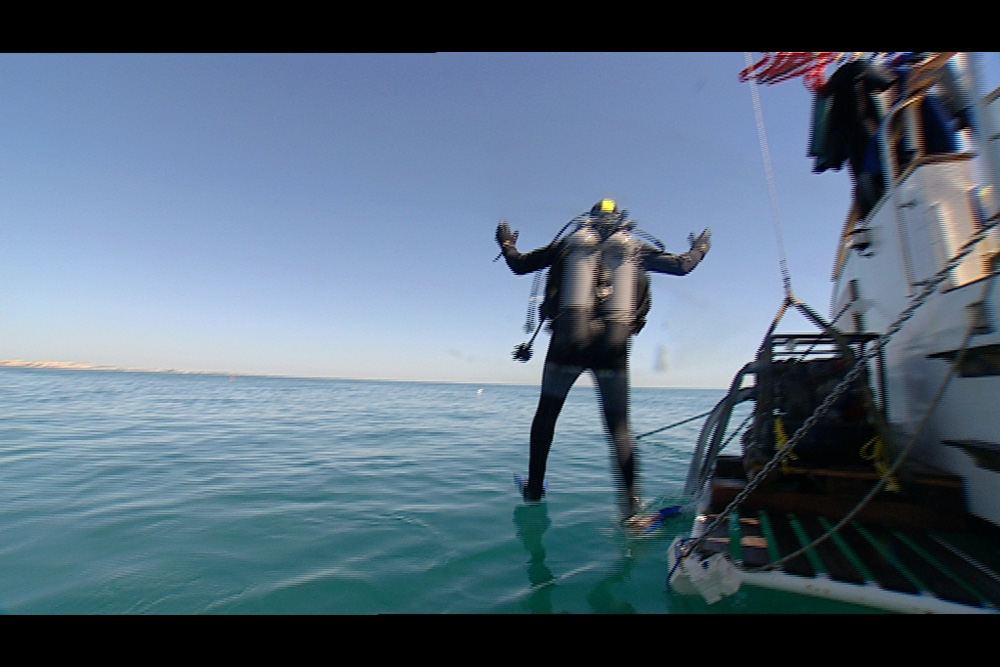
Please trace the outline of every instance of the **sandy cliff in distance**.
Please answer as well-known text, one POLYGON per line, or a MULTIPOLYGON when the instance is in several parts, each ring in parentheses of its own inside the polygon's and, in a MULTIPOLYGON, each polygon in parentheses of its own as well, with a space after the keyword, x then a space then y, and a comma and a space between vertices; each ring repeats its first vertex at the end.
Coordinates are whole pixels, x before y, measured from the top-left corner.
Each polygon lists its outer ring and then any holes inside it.
MULTIPOLYGON (((50 361, 0 360, 0 368, 8 367, 86 370, 121 371, 146 372, 181 373, 192 373, 188 371, 180 371, 172 369, 145 369, 110 366, 103 366, 80 362, 50 361)), ((213 374, 227 374, 225 373, 210 373, 213 374)), ((203 374, 200 372, 194 372, 198 374, 203 374)))
POLYGON ((23 367, 46 368, 90 369, 102 368, 91 364, 75 362, 51 361, 34 361, 12 360, 0 360, 0 367, 23 367))

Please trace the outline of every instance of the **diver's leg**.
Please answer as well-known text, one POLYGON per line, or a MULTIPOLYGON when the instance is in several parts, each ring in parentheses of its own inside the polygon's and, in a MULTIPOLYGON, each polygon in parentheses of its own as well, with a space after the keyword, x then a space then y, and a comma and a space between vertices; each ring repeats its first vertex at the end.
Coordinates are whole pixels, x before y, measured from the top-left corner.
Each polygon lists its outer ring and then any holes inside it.
POLYGON ((530 438, 528 481, 524 491, 525 500, 539 500, 543 494, 543 486, 547 459, 554 435, 555 424, 563 406, 568 392, 582 371, 582 367, 562 364, 547 360, 544 367, 539 403, 532 424, 530 438))
POLYGON ((612 448, 615 461, 616 480, 622 504, 622 510, 626 518, 638 511, 640 503, 637 476, 637 460, 635 442, 631 432, 629 416, 629 382, 627 353, 622 353, 609 368, 594 369, 594 373, 601 401, 605 425, 612 448))

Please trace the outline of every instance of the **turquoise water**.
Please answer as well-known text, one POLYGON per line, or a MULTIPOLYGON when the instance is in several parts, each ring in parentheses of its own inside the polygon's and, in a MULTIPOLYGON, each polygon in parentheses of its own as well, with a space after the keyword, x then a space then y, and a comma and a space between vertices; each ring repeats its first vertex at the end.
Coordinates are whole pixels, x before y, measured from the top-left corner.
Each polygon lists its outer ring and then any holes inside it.
MULTIPOLYGON (((354 381, 5 368, 0 380, 0 614, 119 614, 708 613, 810 610, 794 596, 744 591, 713 606, 668 591, 666 549, 672 537, 690 529, 691 515, 674 518, 658 532, 639 540, 617 527, 609 456, 592 387, 575 387, 558 426, 550 462, 549 495, 542 505, 523 505, 511 479, 526 468, 527 433, 537 396, 536 387, 354 381)), ((668 505, 679 501, 699 421, 642 439, 640 464, 646 498, 668 505)), ((635 389, 632 397, 634 430, 642 434, 710 409, 722 395, 720 391, 635 389)))

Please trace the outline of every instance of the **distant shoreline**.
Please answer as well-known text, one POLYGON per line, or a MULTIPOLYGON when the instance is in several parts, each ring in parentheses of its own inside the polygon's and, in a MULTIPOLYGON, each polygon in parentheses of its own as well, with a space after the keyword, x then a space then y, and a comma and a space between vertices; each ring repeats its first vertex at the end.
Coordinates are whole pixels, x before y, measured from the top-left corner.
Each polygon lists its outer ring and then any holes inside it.
MULTIPOLYGON (((536 387, 535 383, 509 383, 499 382, 440 380, 405 380, 386 378, 356 378, 325 376, 303 376, 220 371, 196 371, 172 369, 154 369, 98 365, 82 362, 51 361, 0 360, 0 370, 7 368, 18 368, 60 370, 148 373, 180 375, 198 375, 227 377, 231 379, 239 377, 250 378, 265 378, 362 382, 372 382, 440 384, 467 385, 480 387, 495 386, 511 386, 536 387)), ((637 390, 654 389, 725 391, 725 388, 687 387, 651 387, 639 385, 632 388, 637 390)))
POLYGON ((50 361, 0 360, 0 368, 28 368, 70 370, 85 370, 156 373, 215 375, 237 375, 232 373, 220 371, 188 371, 173 369, 152 369, 98 365, 82 362, 50 361))
POLYGON ((505 383, 462 382, 435 380, 402 380, 379 378, 349 378, 325 376, 303 376, 229 372, 231 371, 195 371, 172 369, 155 369, 98 365, 82 362, 51 361, 0 360, 0 370, 7 368, 20 368, 54 370, 97 371, 113 372, 156 373, 179 375, 204 375, 208 376, 261 378, 346 381, 351 382, 398 382, 405 383, 410 382, 434 384, 457 384, 479 386, 498 385, 503 387, 505 383))

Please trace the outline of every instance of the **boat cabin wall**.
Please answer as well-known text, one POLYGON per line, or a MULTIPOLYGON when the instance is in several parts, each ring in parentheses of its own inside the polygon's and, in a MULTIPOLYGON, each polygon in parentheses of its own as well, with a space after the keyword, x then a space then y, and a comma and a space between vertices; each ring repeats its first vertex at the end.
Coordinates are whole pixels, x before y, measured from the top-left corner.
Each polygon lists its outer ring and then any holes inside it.
MULTIPOLYGON (((848 214, 834 269, 834 288, 831 301, 831 318, 838 318, 837 325, 848 331, 882 331, 923 287, 996 212, 998 203, 993 186, 991 151, 997 151, 998 133, 975 153, 971 133, 966 129, 954 144, 960 150, 948 153, 928 153, 920 114, 910 113, 924 96, 918 96, 888 115, 877 138, 894 177, 887 182, 885 194, 865 217, 859 215, 856 203, 848 214), (903 163, 895 158, 908 155, 903 163)), ((995 258, 1000 250, 1000 236, 995 232, 951 272, 941 289, 948 290, 979 281, 993 272, 995 258)), ((989 105, 982 107, 977 120, 985 128, 999 128, 1000 105, 994 92, 989 105)))
MULTIPOLYGON (((915 445, 910 458, 962 476, 970 512, 1000 525, 1000 458, 983 456, 982 452, 1000 452, 1000 422, 994 405, 1000 383, 1000 289, 991 289, 1000 253, 1000 238, 995 229, 958 264, 885 346, 886 384, 878 399, 885 411, 896 445, 915 445)), ((996 214, 997 138, 1000 134, 1000 95, 994 92, 978 107, 979 141, 963 145, 961 150, 945 154, 928 152, 917 145, 917 153, 887 185, 886 192, 867 216, 849 218, 835 272, 831 305, 837 326, 846 332, 884 333, 942 269, 996 214)), ((919 124, 913 125, 915 114, 899 114, 901 126, 919 140, 919 124)), ((882 149, 896 150, 897 144, 882 149)))

